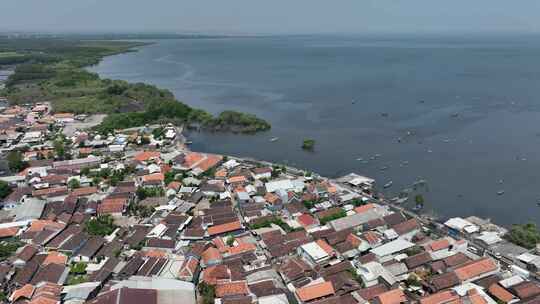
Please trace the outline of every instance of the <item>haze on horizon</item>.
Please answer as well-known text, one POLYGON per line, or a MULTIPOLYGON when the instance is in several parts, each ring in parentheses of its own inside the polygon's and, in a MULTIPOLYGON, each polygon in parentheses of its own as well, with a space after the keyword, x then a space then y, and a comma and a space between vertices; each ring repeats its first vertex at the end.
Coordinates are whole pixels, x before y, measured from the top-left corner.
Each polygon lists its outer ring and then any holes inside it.
POLYGON ((3 0, 0 4, 0 31, 69 32, 104 32, 109 31, 136 32, 196 32, 241 34, 273 33, 280 34, 311 33, 451 33, 514 32, 535 33, 540 32, 540 0, 509 1, 505 0, 343 0, 336 1, 324 0, 281 0, 267 1, 245 0, 212 1, 204 0, 55 0, 3 0))

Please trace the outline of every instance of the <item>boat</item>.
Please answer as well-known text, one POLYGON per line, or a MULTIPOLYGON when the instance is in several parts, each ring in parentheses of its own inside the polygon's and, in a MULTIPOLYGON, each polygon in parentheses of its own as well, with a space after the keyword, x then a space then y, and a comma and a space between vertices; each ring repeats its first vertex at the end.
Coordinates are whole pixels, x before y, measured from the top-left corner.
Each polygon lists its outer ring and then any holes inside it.
POLYGON ((503 190, 501 190, 497 192, 497 195, 502 195, 506 192, 503 190))
POLYGON ((189 140, 184 142, 186 143, 184 144, 189 145, 194 144, 192 143, 194 142, 189 140))
POLYGON ((274 137, 270 139, 270 142, 274 142, 278 140, 280 138, 276 137, 274 137))
POLYGON ((390 188, 392 186, 393 182, 394 181, 390 181, 382 186, 385 188, 386 190, 386 188, 390 188))
POLYGON ((382 171, 384 171, 388 169, 390 167, 386 166, 384 166, 379 169, 382 171))
POLYGON ((358 158, 355 160, 360 161, 364 161, 364 159, 362 158, 358 158))
POLYGON ((423 204, 417 204, 413 209, 414 211, 418 211, 422 209, 423 209, 424 205, 423 207, 423 204))
POLYGON ((459 113, 453 113, 451 116, 455 118, 459 116, 459 113))

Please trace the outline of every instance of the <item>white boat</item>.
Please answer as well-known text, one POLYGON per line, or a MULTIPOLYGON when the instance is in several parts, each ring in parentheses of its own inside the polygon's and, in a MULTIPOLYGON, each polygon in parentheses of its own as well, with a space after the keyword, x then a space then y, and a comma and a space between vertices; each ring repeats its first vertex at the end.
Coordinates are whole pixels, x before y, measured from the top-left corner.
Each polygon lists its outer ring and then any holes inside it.
POLYGON ((382 186, 385 188, 390 188, 392 186, 393 182, 394 181, 390 181, 382 186))
POLYGON ((274 137, 270 139, 270 142, 274 142, 278 140, 280 138, 276 137, 274 137))
POLYGON ((503 190, 499 191, 498 190, 497 195, 502 195, 506 192, 503 190))

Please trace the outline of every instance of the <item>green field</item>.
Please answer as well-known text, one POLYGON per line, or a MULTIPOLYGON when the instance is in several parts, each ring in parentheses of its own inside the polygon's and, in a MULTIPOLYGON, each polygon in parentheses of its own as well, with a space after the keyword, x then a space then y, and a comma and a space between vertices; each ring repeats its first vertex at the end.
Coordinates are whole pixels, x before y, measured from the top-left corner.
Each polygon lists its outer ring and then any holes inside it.
POLYGON ((20 57, 25 55, 15 52, 0 52, 0 58, 13 57, 20 57))

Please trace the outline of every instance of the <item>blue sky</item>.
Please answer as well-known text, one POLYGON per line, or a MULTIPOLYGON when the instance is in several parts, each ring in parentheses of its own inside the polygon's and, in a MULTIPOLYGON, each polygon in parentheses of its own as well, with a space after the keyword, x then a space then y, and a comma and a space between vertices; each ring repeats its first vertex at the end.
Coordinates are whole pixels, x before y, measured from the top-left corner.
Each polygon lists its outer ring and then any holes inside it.
POLYGON ((156 31, 234 33, 363 33, 386 32, 426 33, 479 32, 540 32, 540 0, 330 0, 274 0, 268 1, 250 0, 0 0, 0 30, 51 31, 156 31))

